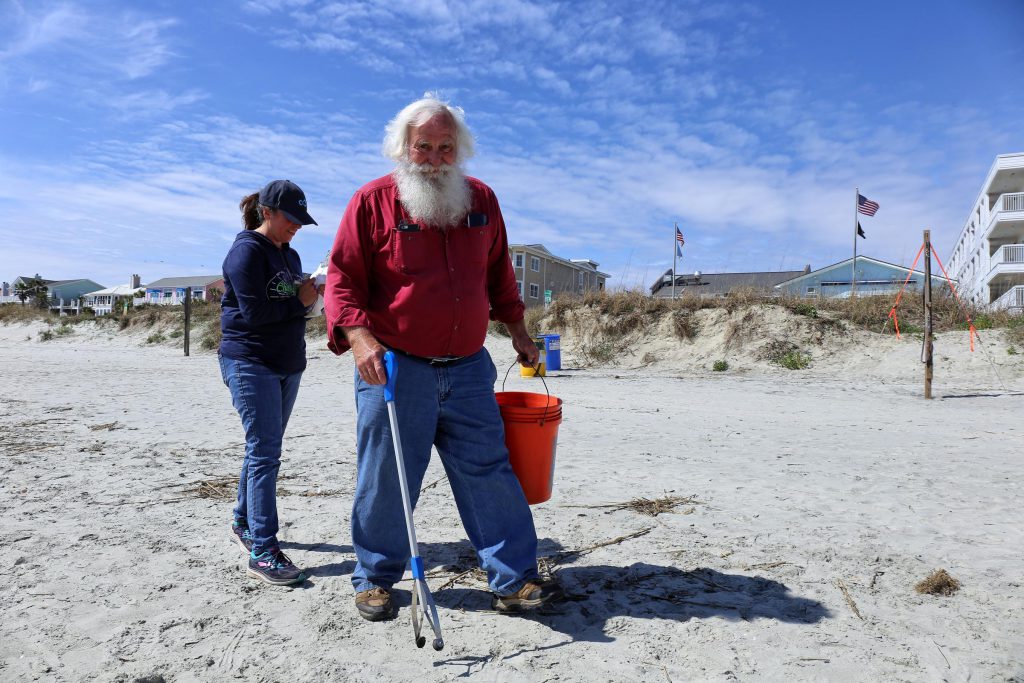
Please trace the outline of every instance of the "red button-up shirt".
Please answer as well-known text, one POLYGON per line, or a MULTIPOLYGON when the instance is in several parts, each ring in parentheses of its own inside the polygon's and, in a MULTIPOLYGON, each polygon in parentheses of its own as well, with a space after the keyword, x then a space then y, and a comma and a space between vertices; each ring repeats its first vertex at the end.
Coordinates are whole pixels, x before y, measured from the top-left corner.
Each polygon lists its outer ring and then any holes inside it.
POLYGON ((511 324, 523 319, 524 310, 509 256, 506 231, 496 197, 490 188, 476 178, 467 178, 472 191, 472 209, 462 224, 443 230, 424 224, 399 230, 400 223, 414 223, 401 206, 394 178, 389 175, 371 182, 359 189, 350 201, 342 219, 331 252, 324 297, 330 349, 339 354, 350 348, 340 327, 365 326, 383 345, 423 357, 466 356, 482 349, 489 318, 511 324))

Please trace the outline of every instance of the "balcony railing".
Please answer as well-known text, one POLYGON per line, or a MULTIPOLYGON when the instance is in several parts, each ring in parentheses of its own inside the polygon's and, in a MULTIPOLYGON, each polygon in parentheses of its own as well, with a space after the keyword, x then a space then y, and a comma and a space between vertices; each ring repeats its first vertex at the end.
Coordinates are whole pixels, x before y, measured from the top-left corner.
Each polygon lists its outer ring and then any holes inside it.
POLYGON ((1011 288, 994 302, 992 306, 997 309, 1002 310, 1009 310, 1019 312, 1024 310, 1024 285, 1019 285, 1011 288))
POLYGON ((1024 211, 1024 192, 1019 193, 1008 193, 1000 196, 993 207, 993 211, 1024 211))
POLYGON ((1024 244, 1011 244, 1001 246, 993 256, 992 265, 996 266, 1004 264, 1024 264, 1024 244))

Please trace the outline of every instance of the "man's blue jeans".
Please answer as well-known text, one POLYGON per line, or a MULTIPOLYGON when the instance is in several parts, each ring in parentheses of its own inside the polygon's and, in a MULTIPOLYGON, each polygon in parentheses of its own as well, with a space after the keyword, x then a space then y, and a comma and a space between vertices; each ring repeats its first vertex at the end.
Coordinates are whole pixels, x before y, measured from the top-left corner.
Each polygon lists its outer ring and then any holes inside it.
POLYGON ((239 482, 237 503, 233 513, 235 519, 248 525, 253 537, 253 552, 257 555, 277 545, 278 520, 276 502, 276 482, 280 464, 283 435, 298 392, 302 372, 288 374, 275 371, 259 363, 220 357, 220 366, 224 382, 230 390, 233 404, 241 417, 246 439, 245 453, 239 482))
MULTIPOLYGON (((448 366, 432 366, 426 362, 396 353, 397 372, 395 403, 411 502, 415 507, 433 444, 439 453, 465 529, 477 553, 479 564, 487 573, 489 586, 498 595, 512 594, 537 575, 536 551, 537 540, 531 511, 511 466, 504 440, 504 428, 494 394, 496 371, 488 352, 484 350, 448 366)), ((410 555, 390 424, 382 386, 366 384, 355 371, 357 418, 358 474, 352 517, 352 537, 357 561, 352 580, 357 593, 375 586, 389 588, 402 578, 410 555)))

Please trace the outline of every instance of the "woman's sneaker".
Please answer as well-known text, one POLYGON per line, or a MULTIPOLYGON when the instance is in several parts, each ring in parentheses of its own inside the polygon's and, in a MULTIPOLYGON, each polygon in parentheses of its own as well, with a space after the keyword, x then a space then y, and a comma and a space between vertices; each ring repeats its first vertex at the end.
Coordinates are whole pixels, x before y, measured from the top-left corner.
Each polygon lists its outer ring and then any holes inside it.
POLYGON ((252 551, 252 535, 250 529, 237 521, 233 521, 231 527, 233 537, 242 550, 248 553, 252 551))
POLYGON ((294 565, 278 547, 273 547, 257 556, 251 551, 248 562, 247 575, 261 580, 271 585, 279 586, 295 584, 305 581, 306 577, 303 571, 294 565))

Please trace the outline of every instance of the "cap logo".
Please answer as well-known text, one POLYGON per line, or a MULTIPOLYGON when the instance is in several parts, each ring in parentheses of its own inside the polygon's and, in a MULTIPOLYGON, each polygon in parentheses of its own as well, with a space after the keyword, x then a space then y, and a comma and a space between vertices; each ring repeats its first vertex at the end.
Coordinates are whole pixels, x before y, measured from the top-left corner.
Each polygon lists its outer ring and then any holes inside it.
POLYGON ((301 199, 297 200, 298 205, 302 206, 303 208, 307 208, 307 203, 305 199, 301 199))

